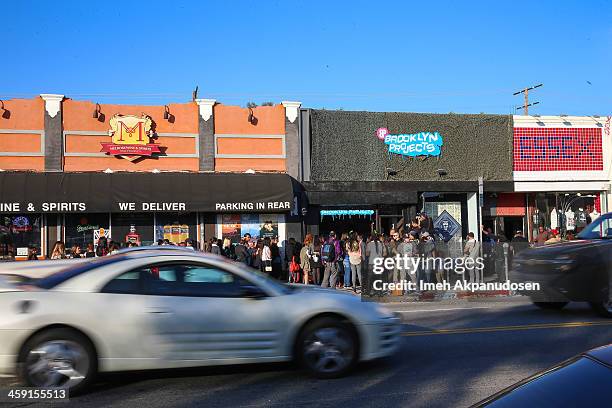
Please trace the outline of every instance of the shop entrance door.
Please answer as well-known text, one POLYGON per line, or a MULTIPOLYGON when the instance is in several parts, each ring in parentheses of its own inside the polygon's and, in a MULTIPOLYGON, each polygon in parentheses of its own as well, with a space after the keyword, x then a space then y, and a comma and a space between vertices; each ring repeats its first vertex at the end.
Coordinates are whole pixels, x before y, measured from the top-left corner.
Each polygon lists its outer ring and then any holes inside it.
POLYGON ((397 230, 400 226, 400 223, 402 216, 401 214, 398 215, 379 215, 378 220, 378 224, 379 224, 377 229, 379 233, 383 233, 388 236, 392 228, 397 230))

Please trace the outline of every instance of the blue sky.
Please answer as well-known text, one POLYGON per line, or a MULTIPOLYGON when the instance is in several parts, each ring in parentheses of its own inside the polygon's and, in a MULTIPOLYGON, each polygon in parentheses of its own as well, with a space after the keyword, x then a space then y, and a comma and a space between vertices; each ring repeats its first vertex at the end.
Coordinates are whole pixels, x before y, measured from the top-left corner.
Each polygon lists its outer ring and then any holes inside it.
POLYGON ((155 104, 190 100, 194 85, 199 85, 200 97, 211 97, 228 104, 300 99, 304 106, 333 109, 383 111, 510 113, 523 100, 512 92, 535 83, 545 84, 531 96, 542 103, 530 112, 541 114, 612 114, 612 1, 472 1, 468 2, 396 1, 145 1, 22 1, 4 1, 0 14, 0 98, 35 95, 41 93, 61 93, 74 98, 102 102, 155 104))

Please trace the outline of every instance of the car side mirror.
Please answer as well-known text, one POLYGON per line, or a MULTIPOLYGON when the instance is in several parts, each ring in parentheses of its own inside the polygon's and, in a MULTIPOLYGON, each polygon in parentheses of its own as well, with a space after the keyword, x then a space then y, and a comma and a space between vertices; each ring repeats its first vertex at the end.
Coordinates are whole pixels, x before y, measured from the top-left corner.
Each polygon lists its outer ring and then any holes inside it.
POLYGON ((254 285, 246 285, 241 287, 241 296, 245 298, 255 299, 259 299, 267 297, 267 295, 263 290, 258 287, 254 285))

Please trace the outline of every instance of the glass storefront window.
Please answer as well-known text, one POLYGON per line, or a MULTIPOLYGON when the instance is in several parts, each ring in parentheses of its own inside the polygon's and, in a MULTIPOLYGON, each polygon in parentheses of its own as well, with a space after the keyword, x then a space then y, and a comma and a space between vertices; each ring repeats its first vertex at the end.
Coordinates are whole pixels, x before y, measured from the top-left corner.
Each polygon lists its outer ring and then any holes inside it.
POLYGON ((41 232, 42 216, 39 214, 0 214, 0 258, 20 256, 27 257, 30 249, 36 249, 37 253, 41 255, 41 232))
POLYGON ((130 213, 126 214, 111 214, 111 240, 122 244, 123 246, 127 241, 127 239, 134 240, 132 237, 138 237, 134 242, 139 242, 141 246, 152 245, 154 241, 154 217, 153 213, 130 213))
POLYGON ((96 246, 95 238, 97 234, 94 232, 102 230, 109 231, 109 213, 98 213, 96 214, 68 214, 65 218, 65 240, 66 248, 69 249, 76 245, 80 246, 84 253, 89 244, 96 246))
POLYGON ((188 239, 195 242, 198 240, 197 233, 197 218, 195 213, 165 213, 161 214, 156 214, 155 236, 154 241, 168 239, 168 241, 175 244, 175 245, 188 239))

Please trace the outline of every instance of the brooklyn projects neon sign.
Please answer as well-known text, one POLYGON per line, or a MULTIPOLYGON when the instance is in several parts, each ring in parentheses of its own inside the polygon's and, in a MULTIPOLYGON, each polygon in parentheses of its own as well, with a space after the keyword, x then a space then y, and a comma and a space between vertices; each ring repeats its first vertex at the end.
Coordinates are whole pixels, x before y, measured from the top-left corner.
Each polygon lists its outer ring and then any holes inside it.
POLYGON ((405 156, 413 157, 424 156, 439 156, 443 145, 443 139, 439 132, 421 132, 413 134, 390 134, 388 128, 378 128, 375 135, 388 146, 388 152, 405 156))

